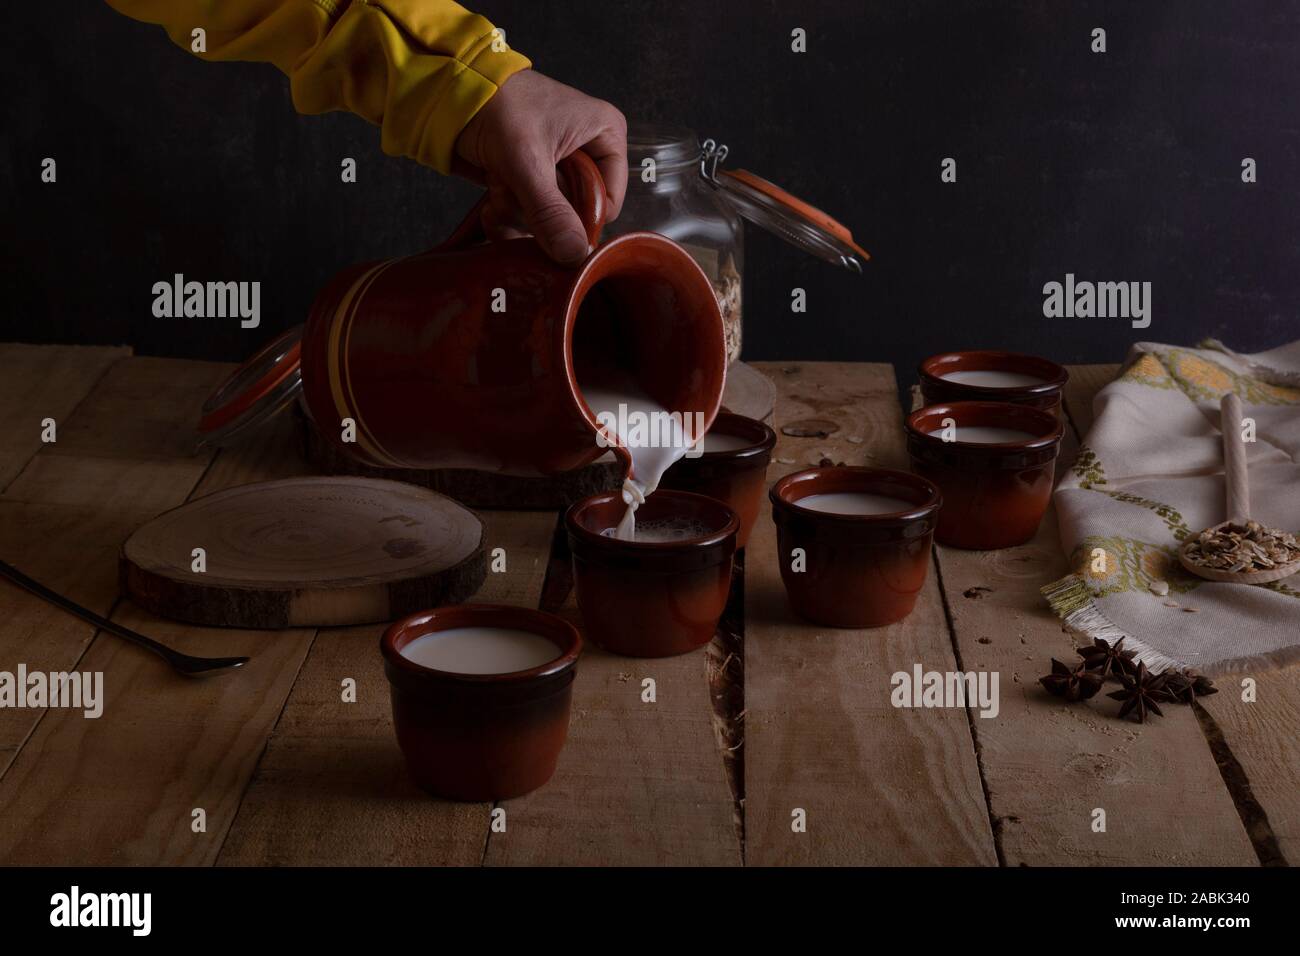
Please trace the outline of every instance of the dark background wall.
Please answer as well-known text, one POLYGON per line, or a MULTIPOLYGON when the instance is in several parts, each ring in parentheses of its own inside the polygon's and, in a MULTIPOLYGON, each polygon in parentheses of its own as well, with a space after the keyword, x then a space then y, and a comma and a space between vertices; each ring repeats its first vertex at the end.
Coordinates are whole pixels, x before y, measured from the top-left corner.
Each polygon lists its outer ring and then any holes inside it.
MULTIPOLYGON (((731 145, 733 158, 838 216, 876 257, 862 277, 845 274, 750 227, 747 238, 745 357, 894 361, 907 379, 917 359, 936 350, 984 345, 1039 352, 1065 362, 1118 360, 1135 339, 1191 342, 1209 333, 1247 351, 1300 337, 1300 3, 1232 1, 1009 2, 794 0, 479 0, 468 4, 497 22, 542 71, 619 105, 631 117, 687 125, 731 145), (1121 319, 1045 319, 1041 286, 1068 273, 1097 280, 1151 280, 1154 324, 1140 332, 1121 319), (793 319, 788 310, 792 286, 807 289, 810 314, 793 319), (938 165, 945 155, 958 159, 958 183, 941 184, 938 165), (1259 161, 1259 183, 1242 184, 1239 163, 1247 155, 1259 161), (1109 52, 1090 53, 1090 30, 1106 27, 1109 52), (790 30, 806 28, 809 52, 790 52, 790 30)), ((377 130, 349 114, 295 115, 285 79, 270 65, 201 63, 172 45, 160 29, 125 19, 95 0, 0 4, 2 111, 0 339, 133 344, 139 352, 219 359, 242 358, 272 332, 300 321, 319 284, 346 263, 418 251, 450 230, 475 198, 476 188, 380 153, 377 130), (234 320, 154 318, 151 286, 177 272, 202 280, 262 280, 262 329, 245 331, 234 320), (360 183, 339 183, 343 156, 358 158, 360 183), (58 184, 38 182, 44 156, 58 159, 58 184)))

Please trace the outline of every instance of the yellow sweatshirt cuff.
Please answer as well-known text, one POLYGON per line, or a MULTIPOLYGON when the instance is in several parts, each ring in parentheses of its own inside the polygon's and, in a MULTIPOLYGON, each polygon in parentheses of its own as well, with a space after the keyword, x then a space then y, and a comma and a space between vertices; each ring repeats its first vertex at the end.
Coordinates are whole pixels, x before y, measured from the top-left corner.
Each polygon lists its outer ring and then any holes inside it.
POLYGON ((521 55, 508 50, 498 53, 488 52, 489 62, 484 62, 483 56, 469 64, 461 65, 457 71, 455 83, 435 101, 418 138, 418 146, 409 152, 401 144, 397 128, 390 137, 386 126, 382 144, 386 152, 410 155, 418 161, 443 173, 450 173, 456 140, 463 129, 484 105, 493 97, 505 80, 518 71, 532 67, 530 61, 521 55))
POLYGON ((389 63, 403 63, 401 77, 389 78, 398 95, 389 97, 392 120, 386 110, 381 147, 390 154, 409 156, 446 174, 451 170, 455 143, 461 131, 512 74, 532 66, 529 60, 509 48, 505 33, 485 18, 446 0, 354 0, 354 4, 380 11, 404 35, 414 56, 405 61, 393 43, 386 46, 398 54, 389 63), (418 62, 423 54, 434 57, 432 64, 418 62))

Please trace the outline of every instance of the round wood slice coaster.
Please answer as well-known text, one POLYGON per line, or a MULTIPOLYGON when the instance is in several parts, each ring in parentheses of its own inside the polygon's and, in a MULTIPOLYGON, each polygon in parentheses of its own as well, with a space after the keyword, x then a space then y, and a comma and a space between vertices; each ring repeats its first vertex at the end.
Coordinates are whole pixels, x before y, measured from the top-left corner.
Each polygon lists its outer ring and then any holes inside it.
POLYGON ((296 478, 241 486, 209 495, 160 515, 134 532, 124 544, 120 560, 123 589, 137 604, 158 615, 197 624, 251 628, 348 625, 386 621, 427 608, 464 601, 476 592, 486 577, 483 522, 475 513, 442 495, 406 483, 348 476, 296 478), (195 548, 203 548, 206 571, 193 571, 195 548))
MULTIPOLYGON (((611 453, 584 468, 550 477, 525 477, 465 469, 418 470, 377 468, 360 462, 344 454, 318 433, 299 404, 295 403, 294 410, 306 460, 324 474, 353 475, 401 481, 442 493, 473 508, 523 510, 560 510, 590 495, 618 489, 622 483, 622 468, 611 453)), ((738 361, 729 367, 722 405, 732 412, 772 424, 776 393, 775 386, 767 376, 738 361)))

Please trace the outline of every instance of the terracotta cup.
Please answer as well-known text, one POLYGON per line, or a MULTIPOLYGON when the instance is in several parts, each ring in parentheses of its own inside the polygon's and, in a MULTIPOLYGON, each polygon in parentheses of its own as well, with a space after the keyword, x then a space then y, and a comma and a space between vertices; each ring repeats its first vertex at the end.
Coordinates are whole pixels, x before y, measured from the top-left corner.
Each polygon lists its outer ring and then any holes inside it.
POLYGON ((689 652, 711 641, 728 598, 739 520, 733 509, 711 498, 686 492, 659 490, 637 509, 638 526, 673 520, 701 526, 705 533, 698 537, 663 543, 619 540, 602 534, 617 525, 626 507, 619 492, 599 493, 574 504, 564 518, 573 560, 576 591, 586 638, 608 652, 635 657, 666 657, 689 652))
POLYGON ((465 604, 419 612, 393 623, 381 637, 380 648, 390 686, 394 725, 398 741, 415 783, 433 795, 459 801, 486 802, 518 797, 541 786, 551 778, 567 734, 572 686, 582 642, 575 628, 561 618, 535 610, 501 605, 465 604), (400 652, 407 643, 430 632, 462 627, 498 627, 528 631, 542 636, 556 644, 556 659, 532 669, 504 674, 463 674, 436 670, 407 659, 400 652))
POLYGON ((1059 414, 1063 389, 1069 379, 1067 369, 1045 358, 1012 352, 992 350, 968 350, 936 354, 926 359, 917 368, 924 404, 929 405, 961 401, 992 401, 1026 405, 1059 414), (954 382, 943 378, 944 374, 959 371, 992 371, 1016 373, 1041 379, 1037 384, 1002 387, 995 387, 954 382))
POLYGON ((736 512, 740 522, 736 548, 744 548, 757 518, 766 482, 766 471, 776 439, 775 432, 763 422, 726 412, 718 414, 708 434, 730 436, 744 440, 746 445, 730 450, 703 453, 698 457, 681 459, 667 471, 660 483, 660 488, 686 491, 704 495, 723 502, 736 512))
POLYGON ((711 424, 723 394, 726 360, 722 317, 710 281, 686 251, 664 235, 635 231, 601 244, 606 191, 595 164, 580 150, 559 163, 560 180, 586 227, 593 252, 577 267, 553 263, 532 237, 483 242, 479 204, 448 241, 423 254, 350 266, 327 283, 311 306, 300 343, 262 351, 209 401, 200 430, 212 440, 285 404, 300 385, 307 410, 319 434, 343 454, 375 467, 421 469, 469 468, 521 475, 549 475, 585 466, 607 451, 596 440, 599 426, 580 389, 619 378, 659 402, 666 409, 711 424))
POLYGON ((987 402, 960 402, 923 407, 906 418, 907 443, 913 471, 935 483, 942 491, 944 501, 935 538, 942 544, 974 550, 992 550, 1025 543, 1033 537, 1051 498, 1055 464, 1063 434, 1063 425, 1054 413, 1023 405, 987 402), (1016 429, 1034 436, 1021 442, 1001 443, 946 442, 929 432, 941 430, 946 419, 960 426, 980 426, 1016 429))
POLYGON ((808 469, 790 474, 776 482, 769 492, 777 535, 777 559, 791 608, 799 616, 819 625, 848 628, 873 628, 897 622, 911 613, 929 567, 932 536, 941 502, 940 492, 931 482, 903 471, 841 466, 808 469), (905 511, 873 515, 847 515, 815 511, 798 504, 809 495, 854 492, 898 498, 912 505, 905 511))

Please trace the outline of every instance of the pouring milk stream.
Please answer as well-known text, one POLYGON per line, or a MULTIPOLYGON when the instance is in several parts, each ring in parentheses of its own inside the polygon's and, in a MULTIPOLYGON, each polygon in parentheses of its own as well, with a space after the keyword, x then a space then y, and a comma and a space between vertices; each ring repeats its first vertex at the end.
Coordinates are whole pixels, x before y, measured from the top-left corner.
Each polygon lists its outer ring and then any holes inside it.
POLYGON ((656 489, 665 472, 686 454, 700 437, 698 425, 692 427, 691 417, 670 412, 649 396, 631 387, 610 387, 584 386, 581 393, 595 416, 628 450, 631 464, 622 488, 622 496, 627 508, 612 536, 624 540, 636 540, 636 510, 656 489))

